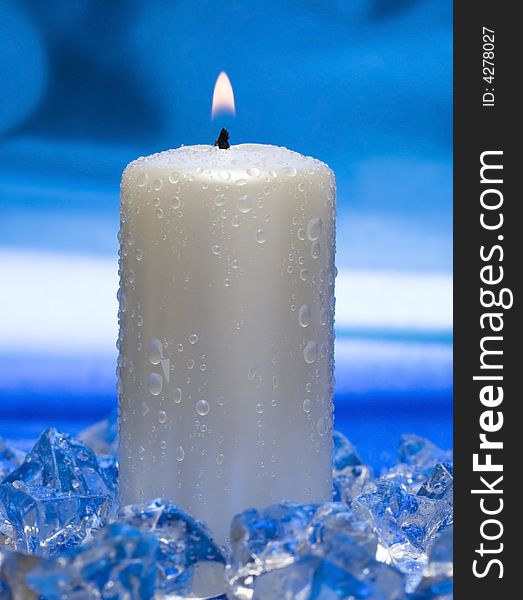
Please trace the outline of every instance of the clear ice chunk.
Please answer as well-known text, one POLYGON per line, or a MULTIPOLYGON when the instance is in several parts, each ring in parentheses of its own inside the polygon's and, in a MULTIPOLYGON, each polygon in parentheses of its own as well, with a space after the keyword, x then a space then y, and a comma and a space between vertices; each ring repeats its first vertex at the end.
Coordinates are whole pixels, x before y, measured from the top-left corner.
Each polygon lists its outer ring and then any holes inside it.
POLYGON ((333 501, 350 504, 354 498, 361 494, 365 489, 367 485, 373 481, 373 476, 371 468, 364 465, 358 466, 349 466, 345 467, 342 473, 334 474, 333 479, 333 501))
POLYGON ((452 517, 452 508, 446 503, 423 496, 416 496, 405 491, 400 485, 389 480, 377 480, 374 491, 360 495, 353 503, 353 507, 360 516, 370 524, 378 536, 380 545, 376 556, 383 562, 390 562, 409 577, 407 584, 409 592, 417 585, 427 561, 427 553, 438 533, 448 525, 452 517))
POLYGON ((437 500, 441 500, 452 506, 453 504, 453 466, 448 463, 437 463, 434 467, 426 480, 418 491, 418 495, 437 500))
POLYGON ((345 467, 353 467, 362 465, 362 461, 355 446, 341 433, 337 431, 334 431, 333 436, 333 465, 334 473, 344 472, 345 467))
POLYGON ((423 573, 423 578, 412 596, 412 600, 452 600, 453 594, 453 530, 450 526, 442 533, 436 541, 430 553, 428 563, 423 573))
POLYGON ((100 455, 111 454, 116 454, 118 445, 118 412, 115 408, 106 418, 88 427, 78 434, 78 439, 90 447, 95 452, 100 455))
POLYGON ((229 595, 239 600, 262 600, 285 599, 316 600, 346 598, 375 600, 382 599, 398 600, 404 598, 404 578, 396 569, 375 560, 377 539, 370 526, 355 515, 351 509, 340 503, 302 505, 293 503, 284 503, 272 506, 262 511, 250 509, 236 516, 231 524, 231 543, 230 556, 226 571, 229 595))
POLYGON ((22 452, 12 448, 0 437, 0 482, 2 482, 5 477, 22 463, 24 456, 22 452))
POLYGON ((411 434, 406 434, 401 437, 398 449, 398 462, 423 468, 426 467, 432 467, 438 462, 452 462, 452 453, 441 449, 430 441, 417 435, 411 434))
POLYGON ((39 557, 35 557, 9 550, 0 550, 0 598, 3 600, 38 600, 39 595, 33 590, 28 587, 26 580, 26 574, 43 560, 39 557))
POLYGON ((102 495, 75 494, 52 490, 47 488, 26 486, 18 480, 13 483, 0 484, 0 533, 3 539, 3 544, 22 552, 49 557, 54 555, 65 548, 69 548, 91 538, 94 533, 104 525, 110 516, 111 503, 109 497, 102 495))
POLYGON ((115 523, 106 527, 89 543, 64 552, 59 558, 46 560, 31 570, 27 577, 27 583, 47 600, 61 600, 65 598, 83 600, 153 600, 155 592, 156 560, 158 545, 156 537, 150 533, 143 532, 127 524, 115 523))
POLYGON ((158 541, 157 566, 157 587, 171 598, 202 597, 216 596, 224 591, 224 572, 225 558, 223 552, 214 542, 210 531, 205 524, 193 518, 168 500, 157 499, 146 503, 127 506, 121 511, 120 520, 141 530, 155 535, 158 541))
POLYGON ((103 495, 115 499, 116 491, 115 484, 100 465, 94 452, 84 444, 74 439, 68 434, 61 433, 51 427, 42 433, 22 463, 4 479, 4 483, 10 483, 21 482, 27 486, 45 488, 59 492, 81 495, 103 495))
POLYGON ((416 465, 403 463, 400 463, 392 467, 382 474, 379 480, 387 480, 398 485, 406 491, 412 494, 417 494, 431 471, 431 467, 420 467, 416 465))

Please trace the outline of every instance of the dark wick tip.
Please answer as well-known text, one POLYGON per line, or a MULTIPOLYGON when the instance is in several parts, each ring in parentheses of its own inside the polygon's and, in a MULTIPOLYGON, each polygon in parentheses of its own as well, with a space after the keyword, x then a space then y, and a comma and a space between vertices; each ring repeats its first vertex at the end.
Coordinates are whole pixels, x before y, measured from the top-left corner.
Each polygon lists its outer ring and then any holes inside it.
POLYGON ((227 129, 223 128, 222 128, 219 135, 217 139, 214 143, 214 146, 217 146, 221 149, 228 149, 230 148, 229 137, 229 133, 227 129))

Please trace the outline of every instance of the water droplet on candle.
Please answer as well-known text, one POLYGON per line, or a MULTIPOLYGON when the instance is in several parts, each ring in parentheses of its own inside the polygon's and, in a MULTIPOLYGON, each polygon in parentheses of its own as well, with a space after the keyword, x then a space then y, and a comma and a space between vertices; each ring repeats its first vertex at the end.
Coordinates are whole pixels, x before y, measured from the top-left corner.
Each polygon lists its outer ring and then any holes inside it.
POLYGON ((223 464, 225 458, 223 454, 218 454, 216 458, 216 463, 219 465, 223 464))
POLYGON ((140 249, 136 249, 135 252, 135 257, 137 261, 141 261, 143 257, 143 251, 140 249))
POLYGON ((179 343, 177 346, 177 351, 179 352, 183 352, 184 346, 183 348, 183 344, 179 343))
POLYGON ((237 202, 238 209, 243 213, 248 213, 252 210, 253 206, 253 201, 251 197, 247 195, 244 195, 239 198, 237 202))
POLYGON ((196 344, 199 340, 199 336, 195 333, 194 333, 190 335, 189 335, 188 339, 189 341, 192 345, 196 344))
POLYGON ((171 198, 170 203, 171 207, 175 210, 177 210, 180 208, 181 204, 181 200, 179 196, 175 196, 171 198))
POLYGON ((307 398, 303 401, 303 408, 304 412, 309 413, 311 412, 312 404, 311 399, 307 398))
POLYGON ((297 232, 297 236, 301 241, 305 240, 306 236, 306 233, 304 229, 303 228, 299 228, 297 232))
POLYGON ((317 358, 318 349, 318 345, 316 341, 308 341, 303 351, 305 362, 311 364, 315 362, 317 358))
POLYGON ((224 285, 225 287, 229 287, 231 284, 231 280, 229 278, 225 278, 224 281, 224 285))
POLYGON ((175 453, 177 462, 180 462, 184 460, 185 452, 182 446, 178 446, 175 453))
POLYGON ((233 269, 238 269, 239 267, 239 260, 237 259, 233 259, 231 263, 232 270, 233 269))
POLYGON ((173 399, 174 403, 178 404, 181 403, 183 393, 181 388, 177 387, 173 389, 173 399))
POLYGON ((250 368, 248 372, 248 379, 252 381, 253 380, 254 380, 257 374, 257 368, 254 366, 250 368))
POLYGON ((219 177, 224 180, 229 180, 231 176, 230 172, 226 170, 223 170, 219 172, 219 177))
POLYGON ((321 249, 319 241, 313 241, 311 245, 311 256, 315 259, 317 259, 320 255, 321 249))
POLYGON ((143 461, 145 456, 146 451, 144 447, 142 446, 140 446, 138 450, 138 456, 140 461, 143 461))
POLYGON ((259 414, 263 414, 264 410, 264 408, 263 404, 259 403, 256 406, 256 412, 259 414))
POLYGON ((159 395, 161 393, 163 385, 163 380, 162 376, 156 373, 150 373, 148 380, 148 388, 150 393, 155 396, 159 395))
POLYGON ((155 197, 153 200, 153 205, 156 209, 157 208, 160 206, 161 202, 159 197, 155 197))
POLYGON ((272 381, 272 385, 274 389, 278 388, 279 383, 278 380, 277 376, 273 376, 272 381))
POLYGON ((221 251, 221 247, 218 245, 216 244, 212 246, 211 249, 212 254, 216 255, 220 255, 221 251))
POLYGON ((178 183, 180 178, 180 174, 177 172, 171 172, 169 176, 169 179, 170 183, 174 184, 178 183))
POLYGON ((310 324, 311 320, 311 311, 308 305, 302 305, 299 310, 298 313, 298 317, 299 323, 302 327, 306 327, 310 324))
POLYGON ((167 421, 167 415, 165 411, 161 410, 157 412, 158 421, 163 424, 164 423, 167 421))
POLYGON ((146 416, 150 411, 150 408, 146 401, 142 401, 142 411, 141 409, 142 416, 146 416))
POLYGON ((164 450, 167 448, 167 444, 166 440, 161 440, 160 443, 160 447, 163 451, 164 450))
POLYGON ((309 240, 313 241, 318 240, 320 236, 322 231, 322 222, 321 218, 313 218, 308 222, 307 229, 307 235, 309 240))
POLYGON ((320 417, 317 422, 316 425, 316 429, 319 435, 322 437, 324 436, 327 430, 327 426, 326 421, 323 417, 320 417))
POLYGON ((136 179, 136 182, 139 187, 144 187, 147 183, 149 178, 147 174, 143 172, 139 174, 136 179))
POLYGON ((300 279, 305 282, 306 280, 307 282, 308 278, 309 272, 307 268, 302 268, 300 271, 300 279))
POLYGON ((219 207, 225 204, 226 202, 226 196, 223 194, 219 194, 215 196, 214 200, 214 204, 219 207))
POLYGON ((304 192, 305 190, 305 184, 302 182, 300 182, 297 187, 300 192, 304 192))
POLYGON ((312 388, 312 384, 309 382, 308 382, 305 387, 306 391, 309 393, 311 392, 312 388))
POLYGON ((329 317, 329 312, 327 308, 323 307, 320 311, 320 321, 323 326, 324 326, 328 323, 329 317))
POLYGON ((290 274, 292 274, 293 270, 293 266, 292 265, 288 265, 286 271, 290 274))
POLYGON ((263 244, 266 240, 266 234, 264 230, 262 229, 258 229, 256 233, 256 239, 259 244, 263 244))
POLYGON ((155 338, 150 341, 148 352, 149 358, 150 363, 154 365, 158 365, 163 357, 163 346, 161 341, 155 338))
POLYGON ((247 184, 247 180, 243 179, 239 179, 236 181, 236 185, 241 187, 247 184))
POLYGON ((250 168, 246 170, 246 172, 247 174, 252 177, 259 177, 261 174, 261 172, 259 168, 250 168))
POLYGON ((193 359, 188 359, 186 364, 188 369, 190 370, 193 369, 195 362, 193 359))
POLYGON ((241 223, 241 219, 240 215, 236 214, 232 216, 231 223, 234 228, 235 227, 239 227, 241 223))
POLYGON ((155 213, 157 218, 160 219, 164 218, 163 217, 163 210, 160 208, 158 208, 155 213))
POLYGON ((207 401, 202 399, 203 400, 199 400, 196 404, 196 411, 200 416, 204 416, 208 414, 210 409, 210 407, 207 401))
POLYGON ((152 186, 155 191, 159 191, 162 187, 163 183, 162 180, 158 179, 157 179, 153 181, 152 186))
POLYGON ((290 177, 295 177, 297 174, 297 169, 293 167, 286 167, 282 169, 282 173, 290 177))

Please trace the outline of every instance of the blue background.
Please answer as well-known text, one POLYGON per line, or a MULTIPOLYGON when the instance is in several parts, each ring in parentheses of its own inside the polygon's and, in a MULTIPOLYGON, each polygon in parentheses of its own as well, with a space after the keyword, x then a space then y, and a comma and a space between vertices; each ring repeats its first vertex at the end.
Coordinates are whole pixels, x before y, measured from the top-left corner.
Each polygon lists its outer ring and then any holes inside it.
POLYGON ((322 159, 334 169, 338 184, 338 265, 339 269, 336 426, 349 434, 370 461, 380 461, 393 452, 398 435, 406 430, 418 432, 449 448, 451 441, 452 360, 451 282, 452 256, 452 9, 451 0, 282 0, 266 2, 181 0, 54 0, 2 0, 0 15, 0 377, 0 434, 26 444, 44 425, 53 423, 73 431, 106 414, 115 403, 115 307, 119 177, 126 164, 137 156, 184 144, 212 142, 222 124, 231 130, 232 143, 255 142, 279 144, 322 159), (235 90, 237 117, 210 121, 210 105, 214 81, 221 70, 227 71, 235 90))

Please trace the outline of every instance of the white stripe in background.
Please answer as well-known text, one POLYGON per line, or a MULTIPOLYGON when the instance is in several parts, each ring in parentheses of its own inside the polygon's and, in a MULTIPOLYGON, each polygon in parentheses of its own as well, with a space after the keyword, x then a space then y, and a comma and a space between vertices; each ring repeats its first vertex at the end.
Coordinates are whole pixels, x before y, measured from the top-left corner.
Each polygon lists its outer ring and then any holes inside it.
MULTIPOLYGON (((115 258, 2 249, 0 253, 0 349, 1 353, 83 355, 95 352, 113 355, 117 331, 117 266, 115 258)), ((452 326, 452 281, 450 275, 348 270, 341 270, 336 281, 336 325, 339 331, 385 332, 389 331, 412 332, 437 332, 450 333, 452 326)))
POLYGON ((452 329, 452 276, 447 274, 428 274, 401 272, 391 272, 348 270, 340 270, 336 282, 336 327, 342 329, 358 329, 436 332, 450 333, 452 329))

